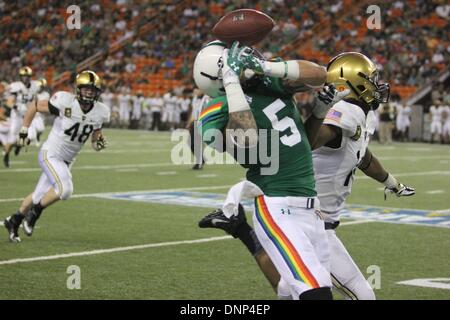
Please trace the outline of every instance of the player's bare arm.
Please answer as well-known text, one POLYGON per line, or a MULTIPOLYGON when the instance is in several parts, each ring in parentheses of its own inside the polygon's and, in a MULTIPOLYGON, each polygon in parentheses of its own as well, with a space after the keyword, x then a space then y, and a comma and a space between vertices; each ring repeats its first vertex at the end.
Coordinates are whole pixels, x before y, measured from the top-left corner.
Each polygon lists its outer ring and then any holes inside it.
POLYGON ((323 120, 331 107, 346 96, 350 90, 346 90, 339 92, 335 89, 334 85, 330 84, 323 87, 322 90, 317 93, 314 101, 314 105, 311 116, 305 121, 305 128, 309 142, 312 148, 315 149, 335 139, 337 134, 341 132, 335 128, 326 128, 329 126, 322 126, 323 120))
MULTIPOLYGON (((326 80, 327 75, 325 67, 324 67, 312 62, 304 60, 297 60, 296 63, 298 67, 298 76, 296 76, 297 72, 292 72, 294 75, 283 80, 284 87, 291 88, 291 91, 296 92, 308 91, 312 88, 317 88, 323 86, 326 80)), ((294 69, 296 65, 292 63, 291 65, 294 69)), ((287 61, 286 64, 290 63, 290 61, 287 61)))
POLYGON ((28 104, 27 110, 24 116, 23 127, 29 127, 37 112, 40 112, 46 114, 50 113, 48 100, 42 100, 40 101, 34 100, 28 104))
POLYGON ((30 141, 28 138, 28 130, 37 112, 40 112, 46 114, 51 113, 49 106, 49 100, 43 100, 39 101, 35 99, 28 104, 27 110, 24 116, 22 127, 19 132, 19 136, 18 145, 23 146, 28 145, 30 141))
MULTIPOLYGON (((311 144, 311 140, 309 136, 308 135, 309 142, 310 140, 312 150, 314 150, 333 142, 333 141, 340 140, 342 135, 342 131, 339 127, 327 124, 323 124, 321 123, 316 139, 311 144)), ((311 117, 306 121, 305 126, 308 134, 308 125, 311 117)))
POLYGON ((368 148, 362 161, 359 166, 359 169, 365 173, 368 176, 379 182, 384 184, 386 188, 385 191, 395 193, 398 197, 403 196, 411 196, 415 194, 415 189, 407 186, 397 181, 395 177, 384 169, 379 160, 373 155, 368 148))

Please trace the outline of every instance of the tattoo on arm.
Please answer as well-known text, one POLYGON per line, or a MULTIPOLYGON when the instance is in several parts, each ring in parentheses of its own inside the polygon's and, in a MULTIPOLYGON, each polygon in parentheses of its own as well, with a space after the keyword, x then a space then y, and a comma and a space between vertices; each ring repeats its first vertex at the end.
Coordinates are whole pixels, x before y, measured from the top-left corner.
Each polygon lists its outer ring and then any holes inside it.
POLYGON ((229 120, 226 128, 227 132, 231 132, 233 137, 233 141, 240 147, 248 148, 256 145, 258 141, 257 127, 256 122, 252 113, 251 110, 246 110, 244 111, 234 112, 229 114, 229 120))

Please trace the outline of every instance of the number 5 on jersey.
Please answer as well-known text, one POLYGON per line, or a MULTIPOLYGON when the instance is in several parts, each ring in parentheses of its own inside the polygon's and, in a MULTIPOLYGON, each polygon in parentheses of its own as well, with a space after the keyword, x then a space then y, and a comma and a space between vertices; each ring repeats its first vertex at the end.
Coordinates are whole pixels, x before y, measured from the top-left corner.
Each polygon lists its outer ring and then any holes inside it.
POLYGON ((281 143, 290 147, 291 147, 301 142, 301 135, 293 119, 289 117, 283 117, 280 121, 276 115, 276 113, 283 109, 286 105, 282 100, 278 99, 263 109, 264 113, 271 122, 274 129, 280 132, 282 132, 290 128, 291 134, 287 134, 283 135, 280 139, 281 143))

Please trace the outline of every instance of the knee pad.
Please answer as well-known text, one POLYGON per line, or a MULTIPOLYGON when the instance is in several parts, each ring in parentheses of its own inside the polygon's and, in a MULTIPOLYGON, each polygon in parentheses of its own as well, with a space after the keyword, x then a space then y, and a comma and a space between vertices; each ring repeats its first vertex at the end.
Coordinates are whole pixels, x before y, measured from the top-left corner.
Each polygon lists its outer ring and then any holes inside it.
POLYGON ((302 300, 333 300, 332 291, 331 293, 331 288, 327 287, 322 287, 313 289, 305 291, 301 295, 300 293, 299 299, 302 300))

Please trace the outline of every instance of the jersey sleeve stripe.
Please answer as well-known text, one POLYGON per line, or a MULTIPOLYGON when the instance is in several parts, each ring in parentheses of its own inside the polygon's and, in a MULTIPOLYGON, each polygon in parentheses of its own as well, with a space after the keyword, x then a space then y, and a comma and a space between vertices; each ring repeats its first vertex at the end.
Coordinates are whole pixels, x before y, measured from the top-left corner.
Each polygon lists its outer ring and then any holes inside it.
POLYGON ((319 284, 302 260, 300 255, 287 237, 275 222, 270 213, 264 200, 264 196, 258 196, 255 201, 256 217, 258 221, 267 235, 271 240, 280 253, 296 280, 303 282, 311 288, 318 288, 319 284))
POLYGON ((217 103, 212 105, 207 108, 201 112, 199 117, 199 121, 203 121, 203 119, 213 114, 220 112, 223 102, 219 102, 217 103))
POLYGON ((209 122, 221 117, 223 115, 220 113, 214 113, 216 114, 212 114, 205 117, 199 120, 199 124, 202 125, 203 125, 209 122))

